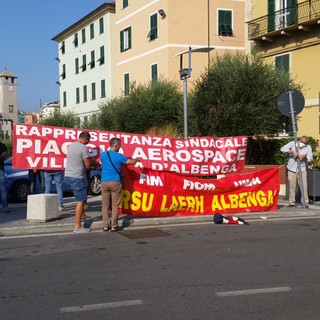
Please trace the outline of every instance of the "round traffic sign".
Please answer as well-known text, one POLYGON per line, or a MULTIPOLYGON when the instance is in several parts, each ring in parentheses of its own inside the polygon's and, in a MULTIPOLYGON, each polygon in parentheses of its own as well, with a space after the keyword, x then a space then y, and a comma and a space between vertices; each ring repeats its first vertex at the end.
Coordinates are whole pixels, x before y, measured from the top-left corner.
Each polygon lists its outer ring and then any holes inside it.
POLYGON ((303 109, 305 105, 305 101, 304 97, 299 91, 295 89, 290 89, 292 90, 287 90, 281 93, 277 100, 277 105, 278 109, 283 115, 287 116, 291 116, 290 95, 291 93, 292 99, 292 105, 293 111, 295 114, 299 114, 303 109))

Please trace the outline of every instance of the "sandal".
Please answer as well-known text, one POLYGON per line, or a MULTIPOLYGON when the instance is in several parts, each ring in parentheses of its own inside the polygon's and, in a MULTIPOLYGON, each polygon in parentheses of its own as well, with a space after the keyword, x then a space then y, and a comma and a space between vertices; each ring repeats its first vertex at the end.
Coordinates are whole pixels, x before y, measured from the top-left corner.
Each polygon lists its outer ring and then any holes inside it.
POLYGON ((103 227, 103 231, 106 232, 110 230, 110 228, 108 227, 103 227))
POLYGON ((111 232, 117 232, 123 230, 123 228, 118 226, 116 227, 112 227, 111 232))

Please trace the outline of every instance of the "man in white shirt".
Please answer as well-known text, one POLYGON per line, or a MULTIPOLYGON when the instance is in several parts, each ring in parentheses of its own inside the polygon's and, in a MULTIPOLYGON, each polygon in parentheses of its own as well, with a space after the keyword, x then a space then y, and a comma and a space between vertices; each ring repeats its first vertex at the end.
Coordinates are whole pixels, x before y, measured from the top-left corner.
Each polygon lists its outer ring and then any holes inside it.
POLYGON ((302 136, 296 146, 293 140, 281 148, 280 151, 289 155, 287 166, 288 179, 289 193, 289 203, 288 207, 295 208, 295 199, 297 183, 300 186, 298 167, 298 159, 300 160, 300 164, 302 180, 304 193, 302 196, 305 200, 306 208, 308 208, 309 199, 308 195, 307 184, 307 163, 313 160, 312 149, 309 143, 309 138, 306 136, 302 136))

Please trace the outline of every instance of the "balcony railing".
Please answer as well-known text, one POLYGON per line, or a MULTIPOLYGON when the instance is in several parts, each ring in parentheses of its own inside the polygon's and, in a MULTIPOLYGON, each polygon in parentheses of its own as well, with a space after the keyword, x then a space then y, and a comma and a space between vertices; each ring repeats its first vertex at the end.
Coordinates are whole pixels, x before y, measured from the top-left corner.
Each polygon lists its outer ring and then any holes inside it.
POLYGON ((248 22, 248 36, 249 40, 252 40, 261 38, 264 36, 281 33, 279 31, 287 29, 296 29, 300 26, 316 23, 320 23, 320 0, 309 0, 293 6, 290 6, 286 8, 276 11, 274 13, 257 18, 248 22))

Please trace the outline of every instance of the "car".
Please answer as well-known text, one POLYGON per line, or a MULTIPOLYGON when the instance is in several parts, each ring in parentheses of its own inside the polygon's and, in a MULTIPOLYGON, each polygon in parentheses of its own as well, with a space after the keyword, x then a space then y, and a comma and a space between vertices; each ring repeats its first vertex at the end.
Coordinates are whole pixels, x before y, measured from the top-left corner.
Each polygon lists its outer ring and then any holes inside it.
MULTIPOLYGON (((21 203, 26 202, 29 194, 29 177, 28 170, 24 169, 17 169, 12 167, 12 157, 10 157, 4 161, 4 171, 7 191, 8 193, 8 198, 15 202, 21 203)), ((88 193, 95 196, 101 193, 101 170, 91 170, 88 185, 88 193)), ((63 182, 63 190, 65 193, 72 192, 71 187, 65 182, 63 182)), ((54 181, 52 184, 51 192, 54 193, 56 192, 54 181)), ((36 191, 39 192, 39 186, 36 186, 36 191)))

